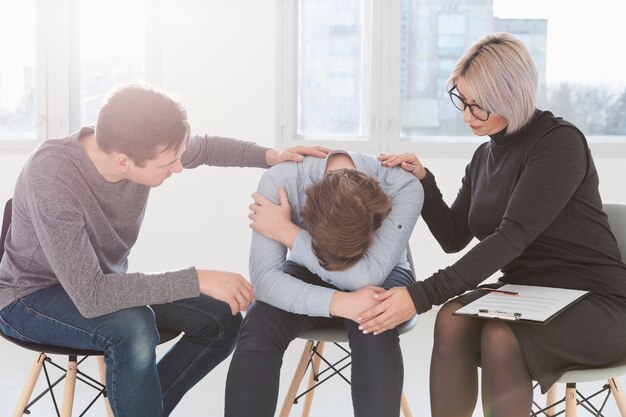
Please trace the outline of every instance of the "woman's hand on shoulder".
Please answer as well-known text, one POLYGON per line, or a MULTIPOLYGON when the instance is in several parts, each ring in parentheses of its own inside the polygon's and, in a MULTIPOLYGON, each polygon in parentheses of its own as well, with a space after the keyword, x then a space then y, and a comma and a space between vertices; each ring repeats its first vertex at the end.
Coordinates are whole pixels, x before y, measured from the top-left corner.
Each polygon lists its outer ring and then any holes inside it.
POLYGON ((426 175, 426 170, 417 156, 413 153, 405 152, 407 153, 395 154, 387 154, 381 153, 378 158, 382 163, 383 166, 392 167, 400 166, 403 169, 411 173, 419 179, 422 180, 426 175))

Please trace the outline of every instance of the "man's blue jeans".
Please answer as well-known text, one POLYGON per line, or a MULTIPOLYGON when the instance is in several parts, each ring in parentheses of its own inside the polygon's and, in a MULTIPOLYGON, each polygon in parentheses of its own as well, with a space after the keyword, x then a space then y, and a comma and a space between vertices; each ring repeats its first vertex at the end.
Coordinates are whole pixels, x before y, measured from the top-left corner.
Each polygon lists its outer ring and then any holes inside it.
POLYGON ((106 383, 110 403, 115 417, 149 417, 168 416, 186 392, 232 352, 241 322, 241 315, 233 316, 225 303, 203 295, 166 304, 130 308, 95 318, 88 319, 81 315, 60 284, 38 291, 14 302, 0 311, 0 331, 12 337, 31 342, 105 351, 106 383), (159 330, 175 330, 184 332, 184 336, 156 363, 155 348, 159 341, 159 330))

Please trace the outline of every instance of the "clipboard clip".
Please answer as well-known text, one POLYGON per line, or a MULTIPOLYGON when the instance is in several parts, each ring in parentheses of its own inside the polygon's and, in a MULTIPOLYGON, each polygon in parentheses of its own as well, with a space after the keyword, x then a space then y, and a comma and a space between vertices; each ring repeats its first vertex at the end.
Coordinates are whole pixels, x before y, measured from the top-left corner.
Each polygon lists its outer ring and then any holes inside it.
POLYGON ((479 309, 478 312, 478 317, 489 318, 508 320, 515 321, 521 319, 521 313, 513 312, 508 312, 499 310, 495 310, 479 309))

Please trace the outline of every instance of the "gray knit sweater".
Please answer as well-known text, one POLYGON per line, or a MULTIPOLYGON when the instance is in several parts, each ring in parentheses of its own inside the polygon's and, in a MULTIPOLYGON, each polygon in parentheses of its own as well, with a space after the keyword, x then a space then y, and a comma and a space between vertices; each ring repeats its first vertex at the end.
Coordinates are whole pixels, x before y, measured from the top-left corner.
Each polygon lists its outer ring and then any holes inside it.
MULTIPOLYGON (((6 240, 5 253, 0 264, 0 309, 23 296, 60 283, 85 317, 94 317, 135 306, 163 303, 199 295, 198 278, 195 268, 151 274, 127 273, 129 253, 138 237, 151 188, 128 181, 110 183, 99 174, 78 139, 93 132, 93 128, 85 128, 64 139, 44 141, 28 158, 18 178, 13 201, 13 221, 6 240)), ((253 144, 223 137, 191 137, 182 159, 184 168, 194 168, 200 165, 266 167, 265 154, 267 149, 253 144)))
MULTIPOLYGON (((362 258, 354 265, 344 271, 327 271, 320 264, 312 249, 312 241, 300 212, 306 201, 305 190, 323 177, 328 159, 307 157, 301 162, 280 164, 266 171, 258 184, 258 192, 273 202, 278 203, 278 189, 283 186, 288 195, 291 207, 291 220, 303 229, 297 236, 293 244, 289 258, 317 275, 325 281, 342 290, 353 291, 368 285, 380 286, 395 266, 409 268, 406 253, 409 238, 420 213, 424 197, 422 185, 414 176, 401 169, 383 167, 374 156, 354 152, 334 151, 328 156, 338 153, 344 153, 349 155, 358 171, 377 178, 382 189, 392 199, 392 211, 374 234, 372 243, 362 258)), ((287 257, 287 248, 275 241, 253 232, 250 256, 250 276, 257 299, 289 312, 314 316, 329 317, 331 303, 335 290, 306 283, 283 272, 282 267, 287 257)))

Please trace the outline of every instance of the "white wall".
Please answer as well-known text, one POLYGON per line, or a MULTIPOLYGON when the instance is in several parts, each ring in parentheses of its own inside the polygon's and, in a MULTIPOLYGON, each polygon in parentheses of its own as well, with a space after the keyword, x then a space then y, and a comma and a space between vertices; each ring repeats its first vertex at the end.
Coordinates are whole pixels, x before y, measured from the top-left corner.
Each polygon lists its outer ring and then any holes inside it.
MULTIPOLYGON (((273 145, 275 136, 274 118, 276 79, 276 35, 277 5, 275 0, 202 0, 179 2, 172 0, 163 0, 161 41, 162 47, 156 66, 150 69, 151 78, 181 99, 187 109, 194 132, 250 139, 267 146, 273 145)), ((153 190, 142 233, 131 257, 131 270, 150 271, 194 266, 237 271, 246 274, 249 240, 247 208, 262 169, 200 168, 172 177, 163 187, 153 190)), ((454 261, 458 256, 444 254, 430 235, 424 224, 420 220, 411 240, 420 276, 425 277, 454 261)), ((626 164, 624 159, 597 158, 596 163, 600 175, 602 196, 605 201, 626 202, 626 164)), ((467 159, 455 158, 425 158, 424 163, 436 174, 440 187, 450 203, 456 194, 467 159)), ((28 152, 0 151, 0 202, 10 197, 21 166, 28 152)))

